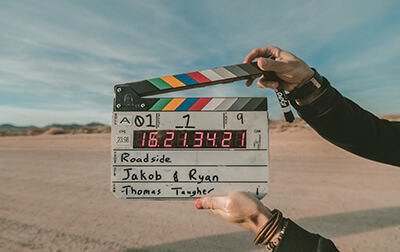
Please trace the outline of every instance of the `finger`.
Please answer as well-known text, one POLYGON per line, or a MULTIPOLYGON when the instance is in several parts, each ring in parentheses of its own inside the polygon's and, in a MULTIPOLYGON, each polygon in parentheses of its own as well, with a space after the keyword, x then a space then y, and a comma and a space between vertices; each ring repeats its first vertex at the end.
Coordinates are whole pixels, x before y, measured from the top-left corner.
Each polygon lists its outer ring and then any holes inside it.
POLYGON ((213 210, 220 209, 226 200, 226 198, 225 196, 217 197, 207 196, 201 198, 196 201, 195 206, 198 209, 209 209, 213 210))
POLYGON ((265 47, 257 48, 253 49, 246 57, 244 61, 244 63, 248 63, 251 62, 255 59, 261 57, 267 57, 272 55, 273 56, 278 57, 279 53, 281 50, 280 48, 271 46, 267 46, 269 47, 265 47))
POLYGON ((279 61, 263 57, 258 59, 257 64, 259 68, 265 71, 273 71, 277 73, 282 72, 286 69, 283 69, 286 67, 286 63, 279 61))
POLYGON ((261 88, 269 88, 274 89, 278 87, 278 82, 265 79, 266 78, 259 78, 261 79, 257 82, 257 86, 261 88))
POLYGON ((252 85, 255 79, 254 78, 250 78, 246 80, 246 86, 249 87, 252 85))

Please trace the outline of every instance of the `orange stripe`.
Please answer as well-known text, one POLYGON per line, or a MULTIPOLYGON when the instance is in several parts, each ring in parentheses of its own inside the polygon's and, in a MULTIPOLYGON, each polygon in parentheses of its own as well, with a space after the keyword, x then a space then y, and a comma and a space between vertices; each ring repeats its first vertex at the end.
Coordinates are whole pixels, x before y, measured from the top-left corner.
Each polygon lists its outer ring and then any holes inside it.
POLYGON ((166 82, 170 85, 175 88, 178 87, 186 86, 186 85, 177 79, 173 76, 167 76, 165 77, 161 77, 162 80, 166 82))
POLYGON ((187 98, 175 98, 171 100, 162 110, 163 111, 175 111, 175 109, 187 98))

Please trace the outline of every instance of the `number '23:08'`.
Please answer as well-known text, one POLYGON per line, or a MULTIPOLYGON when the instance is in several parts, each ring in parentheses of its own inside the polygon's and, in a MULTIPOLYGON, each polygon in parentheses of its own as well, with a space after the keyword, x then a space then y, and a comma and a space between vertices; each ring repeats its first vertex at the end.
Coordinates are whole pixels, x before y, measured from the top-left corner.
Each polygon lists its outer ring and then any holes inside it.
POLYGON ((220 130, 213 131, 207 130, 208 131, 180 130, 159 130, 157 131, 134 131, 134 135, 133 148, 246 148, 246 130, 241 130, 226 131, 220 130))

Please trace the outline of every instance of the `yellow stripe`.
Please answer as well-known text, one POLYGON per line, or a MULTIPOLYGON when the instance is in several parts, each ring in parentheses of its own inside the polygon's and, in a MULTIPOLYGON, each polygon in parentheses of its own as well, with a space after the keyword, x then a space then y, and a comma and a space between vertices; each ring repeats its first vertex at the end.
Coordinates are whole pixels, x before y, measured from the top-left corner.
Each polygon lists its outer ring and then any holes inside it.
POLYGON ((175 109, 187 98, 175 98, 171 100, 162 110, 163 111, 175 111, 175 109))
POLYGON ((168 76, 164 77, 161 77, 162 80, 166 82, 170 85, 175 88, 177 87, 181 87, 186 86, 186 85, 177 79, 173 76, 168 76))

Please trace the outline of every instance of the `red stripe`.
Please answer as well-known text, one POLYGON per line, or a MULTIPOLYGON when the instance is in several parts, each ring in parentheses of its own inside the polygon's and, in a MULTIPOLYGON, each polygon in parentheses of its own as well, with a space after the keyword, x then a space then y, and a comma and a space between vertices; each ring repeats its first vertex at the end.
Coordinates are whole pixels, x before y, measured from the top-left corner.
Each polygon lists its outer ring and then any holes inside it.
POLYGON ((213 99, 211 98, 200 98, 199 100, 190 107, 188 111, 199 111, 205 106, 213 99))
POLYGON ((187 73, 187 75, 191 77, 193 79, 199 83, 211 82, 211 80, 210 80, 206 77, 200 73, 198 72, 190 72, 192 73, 187 73))

